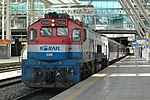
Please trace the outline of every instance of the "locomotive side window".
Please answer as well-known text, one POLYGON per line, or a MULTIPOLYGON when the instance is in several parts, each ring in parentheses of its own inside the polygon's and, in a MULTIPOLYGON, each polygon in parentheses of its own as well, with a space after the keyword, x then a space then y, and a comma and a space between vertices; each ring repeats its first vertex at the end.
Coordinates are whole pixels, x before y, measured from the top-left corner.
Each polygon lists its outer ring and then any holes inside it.
POLYGON ((35 41, 35 40, 37 36, 37 30, 33 29, 29 30, 29 35, 28 40, 31 41, 35 41))
POLYGON ((75 42, 79 42, 81 37, 81 33, 80 29, 77 28, 73 30, 72 35, 72 40, 75 42))
POLYGON ((41 28, 40 32, 41 36, 44 36, 42 37, 47 36, 51 36, 52 34, 52 29, 50 28, 41 28))
POLYGON ((68 34, 68 28, 60 27, 61 28, 57 28, 57 35, 60 36, 67 36, 68 34))

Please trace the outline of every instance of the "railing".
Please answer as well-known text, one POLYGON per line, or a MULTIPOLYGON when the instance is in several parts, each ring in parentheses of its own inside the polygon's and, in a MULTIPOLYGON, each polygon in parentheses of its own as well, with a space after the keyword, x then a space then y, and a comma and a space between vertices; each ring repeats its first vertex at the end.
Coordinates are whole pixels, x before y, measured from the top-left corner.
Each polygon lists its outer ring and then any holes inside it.
POLYGON ((21 51, 20 61, 24 60, 22 59, 27 59, 27 45, 25 45, 21 51))

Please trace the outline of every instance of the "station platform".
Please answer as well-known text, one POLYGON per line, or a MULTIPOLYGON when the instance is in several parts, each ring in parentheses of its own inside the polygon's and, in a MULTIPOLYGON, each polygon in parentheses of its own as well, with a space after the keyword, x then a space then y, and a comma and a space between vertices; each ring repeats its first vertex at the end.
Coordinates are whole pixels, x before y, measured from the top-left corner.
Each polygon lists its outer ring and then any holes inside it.
POLYGON ((150 64, 141 58, 137 58, 133 56, 128 56, 113 64, 109 66, 103 70, 95 74, 83 81, 78 84, 77 84, 63 92, 52 98, 49 100, 150 100, 150 64))
POLYGON ((0 67, 14 66, 16 66, 20 65, 21 59, 18 57, 12 57, 8 59, 0 59, 0 67))

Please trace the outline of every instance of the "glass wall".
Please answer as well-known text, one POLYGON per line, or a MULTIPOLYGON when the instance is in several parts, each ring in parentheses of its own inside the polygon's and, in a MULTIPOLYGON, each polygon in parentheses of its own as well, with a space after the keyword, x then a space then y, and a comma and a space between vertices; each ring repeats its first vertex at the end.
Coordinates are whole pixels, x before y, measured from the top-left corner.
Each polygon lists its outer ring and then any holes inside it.
MULTIPOLYGON (((80 0, 81 4, 79 5, 85 5, 84 8, 86 7, 89 8, 89 7, 94 8, 98 8, 97 10, 86 13, 87 12, 83 13, 79 14, 81 15, 82 14, 82 16, 81 20, 86 24, 92 28, 101 29, 121 29, 134 28, 134 27, 131 23, 129 19, 126 15, 125 11, 120 8, 122 8, 118 1, 116 0, 93 0, 93 2, 90 1, 92 0, 80 0)), ((15 17, 15 15, 25 15, 19 18, 15 18, 12 21, 12 27, 22 28, 26 28, 26 17, 25 17, 27 14, 26 8, 27 10, 27 4, 26 2, 18 3, 19 2, 15 3, 15 2, 11 5, 14 5, 11 7, 12 11, 12 15, 15 17)), ((35 7, 33 8, 38 10, 34 11, 35 20, 37 20, 41 17, 38 17, 38 15, 42 15, 46 12, 42 10, 39 9, 44 9, 45 7, 45 5, 41 2, 35 2, 34 6, 35 7)), ((30 7, 30 2, 28 7, 29 9, 30 7)), ((30 12, 29 15, 27 16, 30 16, 30 12)), ((57 8, 56 5, 55 7, 57 8)), ((58 8, 60 8, 59 6, 58 8)), ((74 14, 73 16, 75 16, 74 14)))
POLYGON ((94 22, 94 17, 92 15, 89 19, 89 17, 85 17, 85 15, 83 19, 84 23, 89 24, 90 24, 91 26, 95 24, 93 23, 96 22, 96 28, 96 29, 100 30, 111 29, 121 29, 134 28, 133 24, 131 23, 129 19, 126 15, 125 11, 120 9, 121 8, 122 8, 120 4, 117 0, 93 0, 93 2, 91 2, 88 0, 80 0, 81 4, 84 5, 91 5, 95 8, 100 8, 102 9, 98 10, 95 12, 97 16, 96 17, 96 21, 95 20, 94 22))

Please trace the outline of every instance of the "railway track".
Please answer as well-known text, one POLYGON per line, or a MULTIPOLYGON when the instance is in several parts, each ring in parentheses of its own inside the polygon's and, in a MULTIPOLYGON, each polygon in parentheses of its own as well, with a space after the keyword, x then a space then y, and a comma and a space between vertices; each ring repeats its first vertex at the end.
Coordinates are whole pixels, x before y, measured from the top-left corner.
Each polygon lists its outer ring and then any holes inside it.
MULTIPOLYGON (((21 83, 21 76, 14 76, 14 77, 3 79, 0 80, 0 88, 6 87, 17 83, 21 83)), ((2 74, 7 72, 16 71, 20 71, 21 70, 21 66, 13 66, 9 67, 0 67, 0 73, 2 73, 2 74)))
POLYGON ((37 89, 34 91, 28 94, 26 94, 22 96, 15 99, 13 100, 47 100, 55 96, 65 90, 66 89, 61 89, 47 88, 43 89, 39 88, 40 89, 37 89))
POLYGON ((43 89, 40 89, 42 88, 36 90, 31 92, 32 93, 25 94, 22 96, 15 98, 15 100, 23 100, 27 98, 31 97, 43 89))
POLYGON ((0 63, 0 66, 3 67, 7 67, 16 66, 20 66, 22 64, 19 62, 12 62, 10 63, 0 63))
POLYGON ((17 77, 8 78, 6 79, 0 80, 0 88, 6 87, 14 84, 21 83, 21 76, 17 76, 17 77))
POLYGON ((8 72, 12 71, 21 70, 21 66, 13 66, 11 67, 0 67, 0 73, 8 72))

